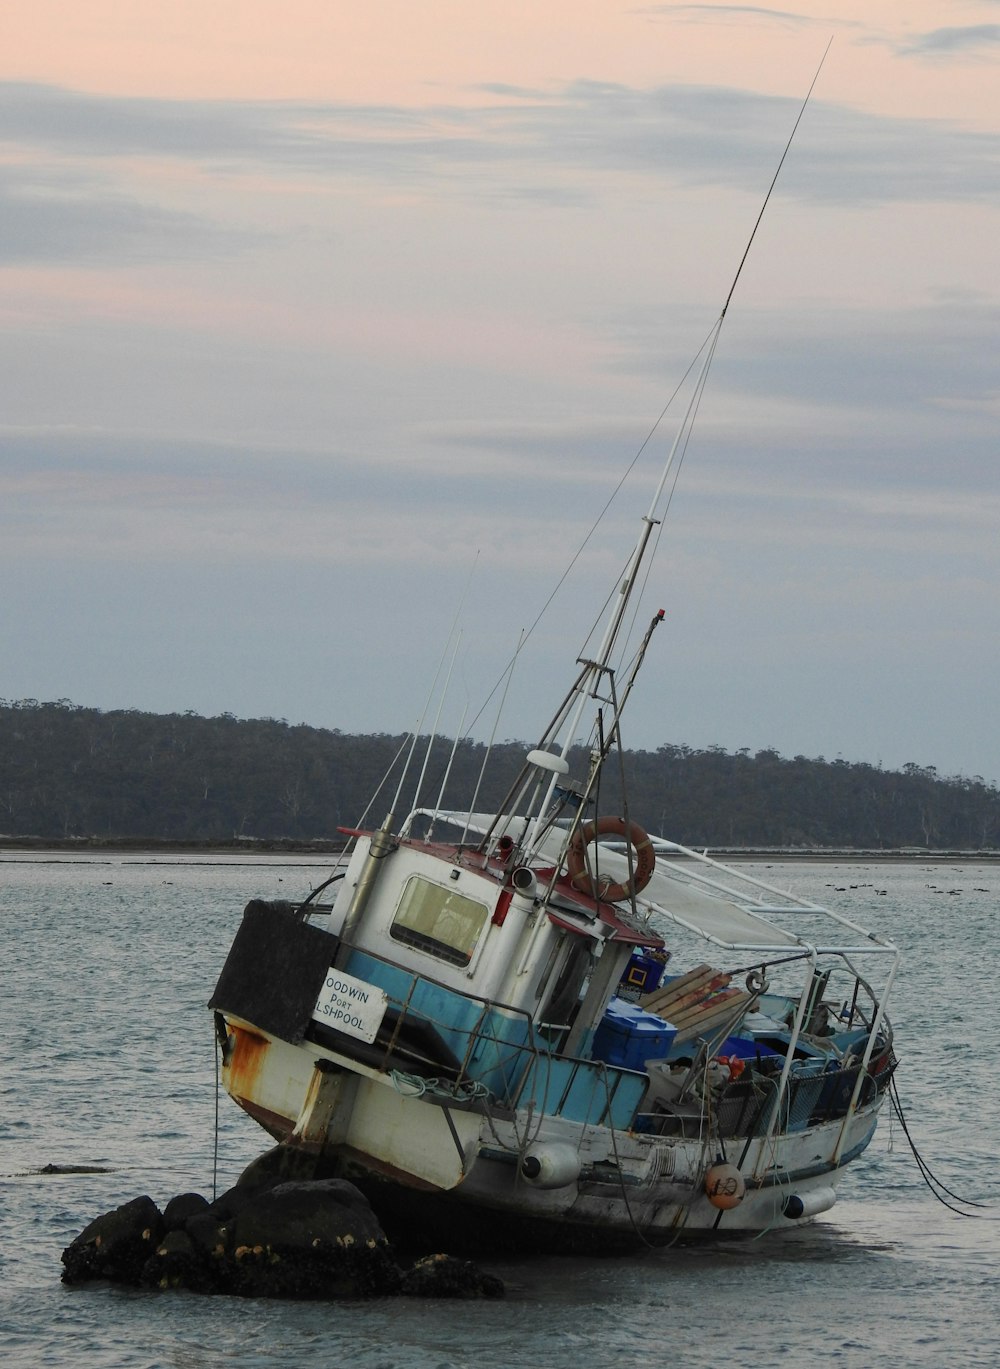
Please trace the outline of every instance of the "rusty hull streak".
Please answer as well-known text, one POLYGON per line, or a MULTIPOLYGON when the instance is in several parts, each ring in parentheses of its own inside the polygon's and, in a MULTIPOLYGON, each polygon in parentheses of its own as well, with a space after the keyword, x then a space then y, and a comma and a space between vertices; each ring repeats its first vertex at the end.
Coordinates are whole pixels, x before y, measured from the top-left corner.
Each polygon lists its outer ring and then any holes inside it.
POLYGON ((224 1068, 227 1090, 237 1103, 256 1121, 273 1136, 280 1139, 290 1133, 293 1124, 291 1120, 262 1106, 258 1100, 259 1082, 265 1059, 271 1043, 267 1038, 246 1028, 227 1022, 229 1035, 233 1043, 228 1063, 224 1068))
POLYGON ((231 1087, 242 1095, 252 1097, 270 1044, 267 1038, 244 1027, 227 1023, 232 1043, 232 1049, 228 1064, 228 1074, 231 1087))

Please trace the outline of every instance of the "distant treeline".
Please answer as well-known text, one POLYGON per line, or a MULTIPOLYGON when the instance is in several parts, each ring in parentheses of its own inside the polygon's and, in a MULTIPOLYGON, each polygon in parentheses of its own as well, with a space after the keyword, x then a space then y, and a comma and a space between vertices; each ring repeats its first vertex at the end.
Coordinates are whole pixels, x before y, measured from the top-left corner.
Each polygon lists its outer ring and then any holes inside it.
MULTIPOLYGON (((98 710, 60 701, 0 701, 0 834, 51 840, 77 837, 205 843, 249 839, 301 842, 336 839, 338 827, 357 825, 408 739, 385 734, 353 735, 275 720, 98 710)), ((1000 846, 1000 791, 980 778, 940 777, 934 769, 911 764, 896 772, 865 764, 756 752, 664 745, 654 751, 629 751, 624 757, 630 816, 649 830, 691 846, 985 849, 1000 846)), ((465 741, 456 748, 442 738, 433 748, 424 775, 421 803, 436 804, 446 769, 451 766, 443 806, 463 808, 474 794, 484 757, 483 745, 465 741)), ((488 811, 500 804, 528 749, 524 742, 498 744, 475 806, 488 811)), ((395 793, 399 765, 367 815, 380 822, 395 793)), ((598 797, 602 813, 622 811, 613 776, 598 797)), ((419 775, 427 752, 425 741, 417 747, 410 774, 419 775)), ((587 757, 583 752, 571 758, 571 774, 583 776, 587 757)), ((400 814, 412 806, 412 784, 399 803, 400 814)))

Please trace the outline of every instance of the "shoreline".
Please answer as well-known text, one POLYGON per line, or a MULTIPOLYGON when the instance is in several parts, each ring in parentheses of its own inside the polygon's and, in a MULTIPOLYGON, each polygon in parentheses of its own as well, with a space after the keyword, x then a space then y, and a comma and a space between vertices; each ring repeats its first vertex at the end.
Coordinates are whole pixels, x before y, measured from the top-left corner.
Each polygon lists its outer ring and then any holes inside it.
MULTIPOLYGON (((0 835, 0 858, 19 853, 81 853, 186 855, 339 855, 347 844, 341 839, 317 839, 310 841, 279 839, 192 842, 150 838, 72 838, 52 839, 0 835)), ((983 863, 1000 862, 1000 849, 900 848, 895 849, 830 847, 803 848, 698 846, 699 853, 724 862, 867 862, 983 863)))

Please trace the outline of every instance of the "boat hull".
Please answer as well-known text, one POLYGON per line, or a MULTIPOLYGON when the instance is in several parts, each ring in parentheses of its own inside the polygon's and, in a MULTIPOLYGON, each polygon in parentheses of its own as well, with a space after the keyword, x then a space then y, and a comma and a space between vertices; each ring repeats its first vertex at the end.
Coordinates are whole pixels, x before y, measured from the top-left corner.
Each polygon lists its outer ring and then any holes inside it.
POLYGON ((747 1188, 741 1202, 727 1209, 714 1206, 705 1192, 705 1171, 718 1158, 700 1138, 666 1138, 490 1108, 484 1099, 465 1099, 416 1084, 411 1076, 382 1072, 308 1043, 293 1045, 260 1032, 246 1023, 227 1021, 229 1048, 222 1081, 234 1099, 281 1143, 312 1155, 313 1173, 350 1179, 369 1198, 390 1240, 400 1248, 440 1246, 454 1253, 612 1253, 794 1227, 832 1206, 841 1170, 866 1148, 875 1130, 880 1098, 844 1118, 789 1133, 728 1140, 725 1158, 737 1166, 747 1188), (540 1154, 571 1154, 579 1157, 579 1172, 537 1184, 524 1176, 522 1161, 531 1149, 540 1154))

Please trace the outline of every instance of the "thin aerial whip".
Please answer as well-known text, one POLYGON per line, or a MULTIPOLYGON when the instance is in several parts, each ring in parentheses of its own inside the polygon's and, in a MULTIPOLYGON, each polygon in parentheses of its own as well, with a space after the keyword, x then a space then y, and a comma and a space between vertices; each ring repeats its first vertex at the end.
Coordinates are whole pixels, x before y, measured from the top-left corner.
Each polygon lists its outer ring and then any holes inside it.
POLYGON ((833 36, 831 36, 807 92, 781 157, 744 252, 741 259, 720 316, 724 318, 741 273, 750 251, 754 239, 790 148, 833 41, 833 36))
MULTIPOLYGON (((662 513, 658 517, 661 498, 671 479, 676 483, 700 406, 728 307, 766 209, 833 40, 831 36, 799 111, 739 263, 723 307, 698 355, 705 354, 689 404, 669 452, 618 593, 618 601, 605 627, 599 648, 594 657, 584 662, 584 669, 547 730, 541 744, 545 746, 562 735, 558 756, 565 760, 576 737, 583 713, 595 691, 597 677, 609 669, 612 655, 621 636, 629 602, 638 583, 640 567, 647 561, 650 542, 655 550, 654 528, 662 527, 662 513)), ((543 816, 550 810, 560 775, 553 770, 544 800, 525 839, 530 854, 537 854, 545 834, 543 816)), ((617 727, 621 709, 616 705, 612 730, 617 727)), ((665 413, 664 408, 652 431, 656 429, 665 413)))

